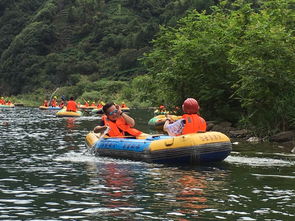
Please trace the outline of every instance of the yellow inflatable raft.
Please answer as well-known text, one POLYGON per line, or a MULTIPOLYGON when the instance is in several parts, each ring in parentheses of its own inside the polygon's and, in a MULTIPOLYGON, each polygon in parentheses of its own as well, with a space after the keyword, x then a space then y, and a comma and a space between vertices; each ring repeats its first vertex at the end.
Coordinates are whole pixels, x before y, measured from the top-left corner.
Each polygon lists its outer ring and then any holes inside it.
POLYGON ((42 110, 61 110, 62 108, 58 106, 54 107, 50 106, 39 106, 39 109, 42 110))
POLYGON ((6 105, 0 105, 0 108, 14 108, 16 106, 13 104, 8 105, 4 104, 6 105))
POLYGON ((56 113, 56 116, 59 117, 78 117, 82 116, 82 112, 80 111, 74 112, 70 111, 66 111, 65 107, 64 109, 61 110, 56 113))

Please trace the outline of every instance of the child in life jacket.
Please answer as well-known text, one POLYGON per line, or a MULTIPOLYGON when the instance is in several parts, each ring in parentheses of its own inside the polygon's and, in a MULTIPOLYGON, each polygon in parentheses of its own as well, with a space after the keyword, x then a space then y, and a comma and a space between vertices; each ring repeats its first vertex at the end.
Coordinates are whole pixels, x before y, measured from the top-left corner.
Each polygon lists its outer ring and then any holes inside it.
POLYGON ((187 98, 184 102, 182 106, 182 111, 183 109, 184 114, 181 119, 174 122, 168 117, 164 125, 163 129, 171 136, 175 136, 189 134, 191 133, 204 132, 206 131, 206 122, 202 117, 198 115, 199 107, 200 109, 198 102, 193 98, 187 98))

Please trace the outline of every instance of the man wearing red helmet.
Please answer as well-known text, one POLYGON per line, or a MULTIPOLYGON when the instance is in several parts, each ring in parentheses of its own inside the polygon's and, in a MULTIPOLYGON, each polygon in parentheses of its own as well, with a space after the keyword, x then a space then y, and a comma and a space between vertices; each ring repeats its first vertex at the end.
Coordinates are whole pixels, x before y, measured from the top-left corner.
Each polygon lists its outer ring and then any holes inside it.
POLYGON ((197 114, 200 108, 198 102, 193 98, 187 98, 184 102, 182 106, 182 107, 184 114, 181 119, 175 122, 172 122, 171 119, 167 118, 167 120, 164 125, 164 131, 165 131, 171 136, 185 135, 186 134, 201 132, 205 132, 206 130, 206 121, 201 117, 197 114))

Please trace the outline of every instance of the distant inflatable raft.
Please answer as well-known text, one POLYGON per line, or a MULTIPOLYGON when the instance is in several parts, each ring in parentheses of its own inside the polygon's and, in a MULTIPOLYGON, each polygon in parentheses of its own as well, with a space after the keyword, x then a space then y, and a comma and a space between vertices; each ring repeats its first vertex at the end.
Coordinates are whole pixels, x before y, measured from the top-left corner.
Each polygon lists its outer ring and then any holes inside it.
MULTIPOLYGON (((93 109, 92 111, 92 114, 103 114, 103 109, 101 108, 97 109, 93 109)), ((125 108, 121 108, 122 112, 128 112, 131 110, 127 107, 125 108)))
POLYGON ((13 104, 9 104, 11 105, 0 105, 0 108, 14 108, 16 106, 13 104))
POLYGON ((82 112, 80 111, 74 112, 70 111, 66 111, 66 109, 63 109, 59 111, 56 113, 57 118, 58 117, 78 117, 82 116, 82 112))
POLYGON ((142 139, 110 138, 104 137, 106 138, 99 139, 100 134, 96 134, 91 131, 86 137, 86 142, 88 147, 92 147, 96 155, 102 156, 127 159, 152 163, 175 164, 199 164, 223 161, 230 153, 232 149, 232 145, 230 139, 225 135, 219 132, 213 132, 199 133, 177 136, 176 137, 163 135, 142 137, 142 139))
MULTIPOLYGON (((159 115, 154 117, 149 120, 148 124, 151 129, 158 130, 163 130, 163 127, 165 122, 167 118, 166 115, 159 115)), ((177 120, 182 118, 181 116, 171 115, 169 115, 170 118, 176 121, 177 120)))
POLYGON ((56 106, 57 107, 47 106, 39 106, 39 109, 42 110, 60 110, 63 108, 56 106))

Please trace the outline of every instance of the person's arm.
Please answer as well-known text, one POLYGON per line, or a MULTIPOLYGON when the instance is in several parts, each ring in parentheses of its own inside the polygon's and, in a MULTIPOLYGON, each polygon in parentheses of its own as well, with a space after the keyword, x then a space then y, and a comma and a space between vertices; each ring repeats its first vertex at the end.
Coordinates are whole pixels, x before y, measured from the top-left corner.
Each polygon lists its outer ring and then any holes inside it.
POLYGON ((167 132, 168 134, 167 128, 170 123, 169 119, 166 119, 166 120, 163 127, 163 131, 167 132))
POLYGON ((134 127, 135 125, 135 120, 131 117, 125 113, 123 112, 121 112, 120 115, 124 118, 126 122, 130 127, 134 127))
POLYGON ((170 124, 168 120, 165 122, 163 130, 167 132, 169 136, 176 136, 181 134, 184 126, 184 121, 185 120, 182 119, 178 120, 170 124))
POLYGON ((171 116, 166 114, 165 117, 166 115, 166 120, 163 127, 163 130, 168 133, 168 131, 166 130, 168 130, 167 127, 168 129, 168 125, 174 123, 175 122, 172 118, 171 116))
POLYGON ((135 125, 135 120, 131 117, 125 113, 123 112, 122 111, 120 105, 116 105, 117 110, 118 108, 118 113, 124 118, 126 122, 130 127, 134 127, 135 125))
POLYGON ((106 127, 103 121, 101 121, 98 126, 95 127, 93 131, 95 132, 93 133, 102 133, 107 127, 107 125, 106 127))

